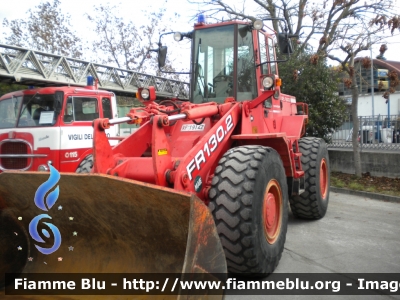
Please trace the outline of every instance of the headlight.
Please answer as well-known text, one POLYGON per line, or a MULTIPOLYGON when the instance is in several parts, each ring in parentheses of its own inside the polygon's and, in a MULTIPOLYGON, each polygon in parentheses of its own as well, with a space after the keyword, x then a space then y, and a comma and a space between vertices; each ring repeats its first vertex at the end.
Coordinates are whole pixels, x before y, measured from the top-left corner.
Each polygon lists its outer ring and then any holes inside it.
POLYGON ((150 94, 148 89, 142 89, 141 94, 142 99, 146 100, 150 98, 149 97, 150 94))
POLYGON ((39 165, 38 170, 38 171, 45 172, 49 171, 49 169, 47 165, 39 165))
POLYGON ((262 20, 257 20, 255 21, 254 21, 253 25, 254 29, 259 30, 263 28, 263 24, 264 25, 262 20))
POLYGON ((179 32, 175 32, 173 36, 175 41, 179 42, 180 41, 181 41, 183 37, 181 33, 179 32))
POLYGON ((273 86, 274 82, 273 78, 268 76, 263 78, 262 84, 264 88, 269 89, 273 86))

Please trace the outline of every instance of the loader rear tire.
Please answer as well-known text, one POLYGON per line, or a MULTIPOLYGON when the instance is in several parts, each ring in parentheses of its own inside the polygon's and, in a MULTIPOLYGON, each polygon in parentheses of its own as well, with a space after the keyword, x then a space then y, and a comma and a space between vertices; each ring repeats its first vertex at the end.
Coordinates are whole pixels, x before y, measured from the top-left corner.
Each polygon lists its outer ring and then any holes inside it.
POLYGON ((282 254, 286 237, 288 212, 288 198, 287 183, 282 161, 278 153, 273 148, 258 146, 241 146, 230 150, 221 158, 214 174, 209 194, 210 201, 209 207, 213 215, 225 254, 229 272, 250 276, 264 276, 273 272, 278 264, 282 254))
POLYGON ((302 154, 301 159, 303 169, 305 173, 305 191, 301 194, 297 196, 293 196, 289 199, 292 212, 294 215, 300 218, 311 219, 321 219, 326 213, 329 201, 330 179, 330 171, 328 151, 325 141, 323 139, 311 137, 307 137, 299 139, 299 147, 302 154))
POLYGON ((78 167, 76 171, 76 173, 90 173, 93 167, 93 156, 90 154, 82 160, 78 167))

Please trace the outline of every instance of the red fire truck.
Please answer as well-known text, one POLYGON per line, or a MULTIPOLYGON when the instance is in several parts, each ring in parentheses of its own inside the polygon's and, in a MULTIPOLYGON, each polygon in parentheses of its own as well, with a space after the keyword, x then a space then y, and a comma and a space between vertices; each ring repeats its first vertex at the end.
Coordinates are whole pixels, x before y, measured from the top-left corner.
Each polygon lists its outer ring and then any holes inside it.
MULTIPOLYGON (((56 169, 63 172, 89 172, 93 164, 92 154, 93 134, 92 121, 97 118, 114 118, 118 117, 115 93, 97 89, 97 85, 93 85, 93 78, 88 76, 88 85, 84 87, 49 87, 19 91, 6 94, 0 98, 0 172, 7 170, 18 170, 47 171, 49 161, 56 169)), ((112 127, 106 131, 112 145, 118 144, 118 127, 112 127)))

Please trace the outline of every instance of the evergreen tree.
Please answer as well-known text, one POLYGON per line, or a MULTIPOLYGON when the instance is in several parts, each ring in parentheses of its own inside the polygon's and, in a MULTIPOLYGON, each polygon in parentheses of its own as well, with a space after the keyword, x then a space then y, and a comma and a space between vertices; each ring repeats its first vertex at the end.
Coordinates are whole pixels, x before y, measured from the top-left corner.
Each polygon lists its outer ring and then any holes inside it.
POLYGON ((321 59, 315 61, 315 56, 299 49, 297 53, 293 54, 288 61, 279 64, 279 73, 282 80, 282 91, 287 94, 295 96, 298 102, 303 102, 309 104, 309 122, 307 126, 307 135, 324 138, 328 142, 331 133, 343 123, 346 110, 346 106, 344 100, 338 96, 337 90, 339 79, 337 72, 327 66, 326 61, 321 59))

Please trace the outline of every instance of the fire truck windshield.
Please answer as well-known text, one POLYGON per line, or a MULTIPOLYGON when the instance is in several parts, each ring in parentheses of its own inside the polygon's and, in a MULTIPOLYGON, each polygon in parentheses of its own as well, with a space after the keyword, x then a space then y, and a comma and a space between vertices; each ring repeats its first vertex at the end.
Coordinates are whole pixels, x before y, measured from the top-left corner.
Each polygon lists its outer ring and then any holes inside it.
POLYGON ((13 97, 0 101, 0 128, 12 128, 16 126, 17 117, 18 115, 22 98, 21 96, 19 97, 13 97))
POLYGON ((17 127, 27 127, 48 126, 53 126, 56 122, 57 114, 54 108, 54 94, 40 94, 36 93, 35 95, 24 95, 22 101, 20 112, 18 119, 17 127))

